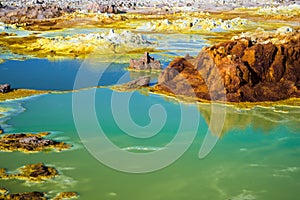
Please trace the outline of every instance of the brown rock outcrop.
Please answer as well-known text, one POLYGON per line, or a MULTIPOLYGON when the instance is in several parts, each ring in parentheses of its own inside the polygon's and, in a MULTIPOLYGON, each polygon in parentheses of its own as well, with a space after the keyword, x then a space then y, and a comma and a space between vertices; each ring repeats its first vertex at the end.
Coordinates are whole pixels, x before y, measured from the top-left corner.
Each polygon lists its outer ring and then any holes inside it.
POLYGON ((267 101, 274 101, 296 97, 300 97, 300 33, 299 30, 284 35, 280 34, 270 34, 265 39, 255 40, 248 37, 241 38, 218 44, 208 48, 204 48, 195 59, 191 59, 177 58, 162 72, 159 78, 158 83, 153 90, 166 92, 177 95, 182 95, 210 100, 225 100, 235 102, 248 101, 252 102, 267 101))

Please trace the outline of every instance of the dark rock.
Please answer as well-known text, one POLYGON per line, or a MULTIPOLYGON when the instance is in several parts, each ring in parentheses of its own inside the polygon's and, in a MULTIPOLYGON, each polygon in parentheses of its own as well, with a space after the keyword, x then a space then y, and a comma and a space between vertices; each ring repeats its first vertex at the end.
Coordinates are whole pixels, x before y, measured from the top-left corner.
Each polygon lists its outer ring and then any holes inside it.
POLYGON ((36 0, 36 3, 39 4, 44 4, 45 3, 44 0, 36 0))
POLYGON ((0 85, 0 92, 3 93, 7 93, 11 91, 10 85, 8 84, 4 84, 0 85))
POLYGON ((108 8, 107 13, 109 13, 118 14, 119 12, 116 6, 114 5, 110 5, 108 8))
POLYGON ((171 93, 171 94, 188 96, 211 100, 222 100, 223 96, 226 95, 226 99, 233 102, 248 101, 254 102, 261 101, 274 101, 296 97, 300 97, 300 31, 295 32, 284 36, 277 41, 286 41, 282 42, 272 43, 267 41, 257 42, 253 41, 249 38, 241 38, 231 41, 215 45, 209 48, 204 48, 194 60, 188 57, 174 60, 161 74, 158 80, 158 84, 153 89, 153 90, 171 93))
POLYGON ((161 70, 161 65, 160 61, 155 60, 154 58, 150 56, 148 52, 145 52, 144 56, 138 60, 132 59, 130 60, 130 64, 129 69, 140 70, 161 70))

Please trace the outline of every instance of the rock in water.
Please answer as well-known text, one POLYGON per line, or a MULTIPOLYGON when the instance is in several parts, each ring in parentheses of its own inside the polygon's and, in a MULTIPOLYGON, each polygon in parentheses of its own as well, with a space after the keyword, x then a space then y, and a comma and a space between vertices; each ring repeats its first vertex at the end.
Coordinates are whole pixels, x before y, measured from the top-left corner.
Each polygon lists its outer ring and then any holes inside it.
POLYGON ((12 194, 5 188, 0 188, 0 199, 6 199, 4 200, 8 199, 17 200, 46 200, 46 197, 44 197, 44 193, 40 192, 32 192, 16 193, 12 194))
POLYGON ((10 92, 11 89, 9 84, 2 84, 4 85, 0 85, 0 92, 2 93, 6 93, 10 92))
POLYGON ((133 80, 127 83, 126 85, 130 87, 130 88, 135 87, 140 87, 149 86, 150 81, 150 77, 148 76, 143 76, 135 80, 133 80))
POLYGON ((79 195, 75 192, 62 192, 58 194, 53 200, 57 200, 70 199, 77 198, 78 196, 79 195))
POLYGON ((154 58, 149 55, 149 52, 145 52, 144 56, 138 60, 132 59, 130 60, 130 64, 129 69, 140 70, 161 70, 161 65, 160 61, 155 60, 154 58))
POLYGON ((54 150, 59 151, 63 150, 68 149, 72 146, 63 142, 60 142, 53 140, 43 138, 48 135, 50 134, 46 132, 40 132, 42 133, 33 134, 29 133, 11 134, 7 134, 0 137, 0 151, 13 151, 32 152, 36 152, 50 150, 54 150))
POLYGON ((282 100, 294 97, 300 97, 300 30, 284 35, 268 35, 268 37, 255 39, 248 37, 244 37, 215 45, 209 48, 204 48, 195 59, 191 59, 177 58, 160 74, 157 85, 153 88, 154 91, 171 93, 177 95, 183 95, 191 97, 196 97, 200 99, 215 100, 221 100, 222 93, 226 95, 227 101, 236 102, 243 102, 248 101, 253 102, 282 100))
POLYGON ((143 76, 139 78, 131 81, 122 85, 113 86, 112 89, 119 91, 129 91, 139 89, 143 87, 149 86, 150 81, 150 77, 148 76, 143 76))

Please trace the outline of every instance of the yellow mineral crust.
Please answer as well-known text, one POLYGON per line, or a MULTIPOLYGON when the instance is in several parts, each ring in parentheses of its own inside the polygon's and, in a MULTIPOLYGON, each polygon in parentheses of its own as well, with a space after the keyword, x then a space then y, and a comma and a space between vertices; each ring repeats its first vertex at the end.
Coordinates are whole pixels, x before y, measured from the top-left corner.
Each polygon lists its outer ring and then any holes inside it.
POLYGON ((92 53, 95 54, 104 54, 129 53, 143 52, 147 50, 150 51, 154 49, 154 44, 144 39, 141 34, 137 34, 127 31, 115 32, 112 28, 109 33, 100 33, 78 34, 72 36, 68 36, 64 37, 60 36, 50 38, 42 37, 31 36, 25 37, 0 37, 0 45, 5 47, 14 53, 25 54, 33 55, 39 57, 53 57, 57 56, 72 57, 84 57, 92 53))
POLYGON ((26 97, 36 95, 45 94, 49 93, 49 91, 37 90, 21 89, 16 89, 12 91, 7 93, 0 93, 0 102, 3 101, 17 99, 26 97))

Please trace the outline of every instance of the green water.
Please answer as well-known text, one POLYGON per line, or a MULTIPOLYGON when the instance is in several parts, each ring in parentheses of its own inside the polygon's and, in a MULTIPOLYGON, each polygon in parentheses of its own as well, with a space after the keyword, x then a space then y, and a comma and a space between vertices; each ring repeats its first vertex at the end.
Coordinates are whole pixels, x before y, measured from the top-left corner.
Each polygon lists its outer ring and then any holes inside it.
MULTIPOLYGON (((203 159, 198 158, 199 150, 208 128, 208 121, 210 114, 210 105, 183 105, 179 103, 168 101, 163 97, 151 94, 145 95, 138 92, 133 93, 118 93, 118 97, 121 101, 126 98, 128 94, 132 95, 129 105, 132 119, 140 126, 145 126, 151 122, 148 112, 152 105, 159 105, 164 108, 167 118, 162 128, 157 135, 145 139, 130 137, 116 124, 111 105, 112 91, 108 89, 96 89, 95 111, 99 123, 107 136, 114 144, 123 149, 142 154, 151 151, 159 151, 174 138, 179 127, 181 113, 191 109, 196 109, 199 115, 197 134, 190 147, 178 160, 162 169, 148 173, 136 174, 121 172, 107 166, 97 159, 86 149, 84 144, 95 141, 92 128, 87 128, 83 142, 76 130, 72 109, 72 93, 44 95, 16 102, 1 103, 0 106, 15 107, 15 111, 25 108, 22 112, 13 116, 7 121, 5 129, 11 132, 30 132, 49 131, 53 133, 48 137, 73 144, 71 150, 58 152, 26 154, 18 152, 10 153, 0 152, 0 166, 12 170, 26 164, 42 162, 55 167, 59 170, 61 176, 40 184, 28 183, 16 180, 0 180, 0 186, 8 188, 12 192, 19 192, 39 190, 47 192, 51 195, 61 191, 77 191, 80 195, 80 199, 101 199, 142 200, 171 199, 177 200, 188 199, 232 199, 236 200, 267 199, 298 199, 300 194, 300 138, 299 131, 300 109, 288 107, 266 108, 254 108, 250 110, 237 110, 233 108, 228 108, 221 138, 208 156, 203 159)), ((131 165, 131 163, 126 163, 126 159, 121 159, 122 165, 131 165)), ((110 151, 99 146, 99 151, 110 151)), ((187 128, 186 137, 190 134, 187 128)), ((83 94, 90 91, 81 91, 83 94)), ((87 124, 91 120, 87 118, 87 124)))

